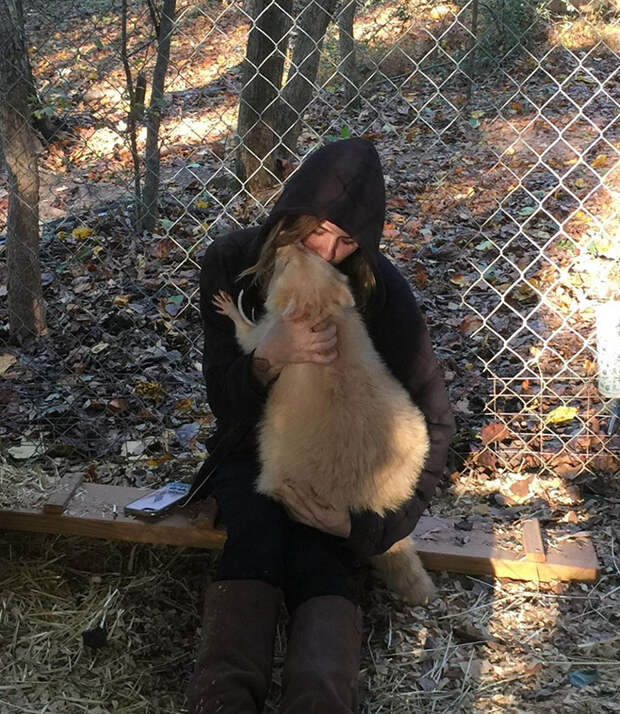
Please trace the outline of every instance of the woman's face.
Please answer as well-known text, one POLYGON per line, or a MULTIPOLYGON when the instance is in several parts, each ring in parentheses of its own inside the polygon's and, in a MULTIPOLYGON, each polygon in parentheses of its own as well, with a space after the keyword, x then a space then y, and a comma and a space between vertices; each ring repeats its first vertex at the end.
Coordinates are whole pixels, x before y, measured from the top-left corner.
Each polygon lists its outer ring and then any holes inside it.
POLYGON ((309 249, 320 257, 334 265, 337 265, 359 248, 357 242, 340 228, 336 225, 327 220, 323 220, 302 242, 309 249))

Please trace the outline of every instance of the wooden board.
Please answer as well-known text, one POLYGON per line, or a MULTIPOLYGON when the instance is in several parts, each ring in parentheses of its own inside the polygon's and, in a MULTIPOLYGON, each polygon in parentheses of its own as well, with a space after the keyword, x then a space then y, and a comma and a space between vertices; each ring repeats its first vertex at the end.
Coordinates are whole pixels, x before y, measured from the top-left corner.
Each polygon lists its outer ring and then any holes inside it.
POLYGON ((425 567, 429 570, 441 570, 471 574, 482 574, 521 580, 547 581, 556 580, 573 580, 594 581, 598 576, 598 562, 591 540, 581 537, 573 541, 566 541, 548 550, 544 563, 530 560, 526 551, 516 552, 498 547, 493 532, 475 528, 465 534, 455 529, 454 521, 422 516, 413 534, 418 552, 425 567))
POLYGON ((226 538, 225 530, 215 528, 216 504, 211 500, 189 506, 181 512, 175 512, 154 521, 140 519, 123 514, 125 504, 150 493, 152 489, 101 485, 86 483, 79 486, 62 514, 48 513, 43 510, 0 511, 0 529, 51 533, 136 542, 215 548, 221 548, 226 538))
POLYGON ((78 487, 80 486, 82 480, 81 476, 67 475, 62 478, 58 488, 46 502, 43 506, 44 513, 51 514, 62 514, 69 503, 78 487))
MULTIPOLYGON (((216 523, 217 507, 212 499, 176 511, 155 521, 148 521, 123 514, 124 505, 135 499, 148 494, 152 490, 85 483, 79 485, 61 513, 49 513, 45 507, 40 510, 0 510, 0 529, 62 534, 136 542, 217 549, 222 547, 226 538, 226 531, 216 523)), ((456 529, 452 520, 422 516, 412 536, 425 567, 430 570, 449 571, 470 574, 481 574, 525 580, 595 580, 598 574, 598 562, 591 542, 586 536, 560 543, 545 554, 537 520, 523 533, 525 546, 520 553, 497 547, 493 532, 476 527, 466 532, 456 529)), ((57 503, 63 499, 52 497, 49 502, 57 503)))
POLYGON ((523 545, 527 560, 535 562, 545 562, 546 558, 539 521, 536 519, 528 519, 523 524, 523 545))

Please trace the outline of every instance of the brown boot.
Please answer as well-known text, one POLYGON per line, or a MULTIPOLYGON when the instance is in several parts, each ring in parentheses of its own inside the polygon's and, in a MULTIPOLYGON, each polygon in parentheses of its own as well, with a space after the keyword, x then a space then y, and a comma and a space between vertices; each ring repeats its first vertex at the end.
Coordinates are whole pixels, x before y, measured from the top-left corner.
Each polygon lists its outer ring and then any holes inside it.
POLYGON ((358 683, 361 642, 361 609, 349 600, 340 596, 325 595, 308 599, 294 611, 289 625, 288 646, 282 681, 283 694, 281 708, 281 714, 350 714, 358 711, 358 683))
POLYGON ((187 695, 190 714, 255 714, 262 710, 271 681, 274 636, 279 616, 282 597, 281 590, 267 583, 256 580, 228 580, 213 582, 206 591, 201 640, 194 673, 189 683, 187 695))

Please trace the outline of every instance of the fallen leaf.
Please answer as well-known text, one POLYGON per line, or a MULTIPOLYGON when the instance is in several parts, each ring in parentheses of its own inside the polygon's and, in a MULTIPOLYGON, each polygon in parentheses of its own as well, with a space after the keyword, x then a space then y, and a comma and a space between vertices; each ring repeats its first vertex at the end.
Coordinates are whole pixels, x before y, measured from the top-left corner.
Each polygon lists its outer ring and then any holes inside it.
POLYGON ((416 235, 419 231, 422 225, 420 219, 411 219, 405 223, 403 227, 403 231, 411 235, 416 235))
POLYGON ((534 476, 530 476, 530 477, 523 479, 518 480, 512 483, 509 487, 510 495, 519 499, 523 500, 529 495, 530 487, 534 479, 534 476))
POLYGON ((200 223, 193 228, 192 233, 194 235, 205 233, 209 230, 211 224, 207 221, 205 221, 200 223))
POLYGON ((616 454, 606 452, 602 452, 593 458, 593 464, 596 469, 606 473, 617 474, 620 468, 620 457, 616 454))
POLYGON ((469 280, 464 274, 460 273, 455 273, 450 276, 450 282, 455 285, 459 287, 463 287, 468 284, 469 280))
POLYGON ((28 459, 36 455, 40 447, 38 442, 22 441, 19 446, 11 447, 7 449, 7 453, 15 459, 20 460, 28 459))
POLYGON ((136 394, 152 401, 157 402, 163 397, 165 390, 162 384, 156 381, 148 382, 139 381, 136 385, 135 390, 136 394))
POLYGON ((463 398, 453 403, 454 411, 461 414, 471 415, 472 413, 467 399, 463 398))
POLYGON ((498 422, 491 422, 481 428, 480 437, 484 444, 488 444, 501 441, 509 436, 510 432, 509 428, 505 424, 498 422))
POLYGON ((594 168, 597 168, 605 165, 607 161, 608 157, 608 155, 603 153, 604 154, 599 154, 592 162, 590 165, 594 168))
POLYGON ((386 222, 384 226, 383 236, 386 238, 394 238, 400 235, 400 230, 394 223, 386 222))
POLYGON ((92 347, 90 351, 94 354, 98 354, 100 353, 109 347, 109 344, 104 342, 100 342, 92 347))
POLYGON ((591 76, 585 75, 580 75, 576 77, 576 80, 582 82, 590 84, 597 84, 597 79, 591 76))
POLYGON ((145 445, 143 441, 139 440, 131 440, 124 442, 121 446, 121 456, 125 457, 134 456, 138 456, 142 454, 145 449, 145 445))
POLYGON ((428 274, 425 267, 421 263, 417 263, 414 270, 414 279, 417 285, 421 290, 427 287, 430 281, 428 274))
POLYGON ((179 313, 183 305, 185 299, 183 295, 177 295, 175 296, 171 296, 164 301, 162 301, 164 310, 170 315, 174 317, 179 313))
POLYGON ((586 375, 591 376, 595 375, 597 371, 597 363, 585 357, 584 362, 584 371, 586 375))
POLYGON ((107 406, 112 410, 120 413, 128 411, 128 401, 124 398, 114 398, 108 402, 107 406))
POLYGON ((459 326, 459 331, 464 335, 468 336, 475 332, 484 324, 483 320, 474 315, 467 315, 463 320, 459 326))
POLYGON ((17 360, 15 356, 9 353, 0 354, 0 375, 3 375, 11 366, 17 362, 17 360))
POLYGON ((166 453, 159 456, 155 457, 149 459, 145 462, 147 467, 152 468, 156 468, 163 463, 167 462, 173 458, 172 454, 166 453))
POLYGON ((151 247, 149 251, 152 257, 164 259, 168 257, 170 250, 172 246, 172 242, 168 239, 161 239, 156 245, 151 247))
POLYGON ((495 453, 488 449, 484 449, 484 450, 476 455, 475 459, 475 463, 492 471, 497 468, 498 459, 495 453))
POLYGON ((181 398, 176 401, 173 408, 176 413, 186 413, 192 410, 193 404, 193 400, 190 398, 181 398))
POLYGON ((545 424, 556 424, 572 420, 578 413, 578 409, 574 407, 559 406, 550 412, 546 417, 544 421, 545 424))
POLYGON ((73 229, 71 233, 72 236, 77 239, 82 240, 92 235, 96 231, 86 226, 80 226, 73 229))
POLYGON ((519 302, 525 302, 537 298, 536 288, 537 286, 537 282, 534 278, 524 283, 519 284, 518 289, 511 291, 511 296, 519 302))

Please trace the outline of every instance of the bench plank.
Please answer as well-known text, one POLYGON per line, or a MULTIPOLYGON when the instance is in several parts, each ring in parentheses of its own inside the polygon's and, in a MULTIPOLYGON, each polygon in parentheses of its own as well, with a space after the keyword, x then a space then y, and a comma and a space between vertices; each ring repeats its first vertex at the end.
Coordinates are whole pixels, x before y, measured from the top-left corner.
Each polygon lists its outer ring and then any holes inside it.
MULTIPOLYGON (((225 528, 217 524, 217 507, 213 499, 193 504, 152 521, 124 514, 124 505, 152 491, 148 489, 81 483, 60 513, 38 510, 0 510, 0 530, 18 530, 157 544, 217 549, 222 547, 226 538, 225 528)), ((523 552, 516 552, 498 547, 493 532, 476 527, 465 533, 455 528, 453 520, 422 516, 412 536, 424 566, 429 570, 454 572, 539 581, 560 580, 595 580, 598 575, 598 561, 590 538, 584 537, 564 541, 548 549, 544 563, 531 558, 541 544, 529 534, 523 552)))

